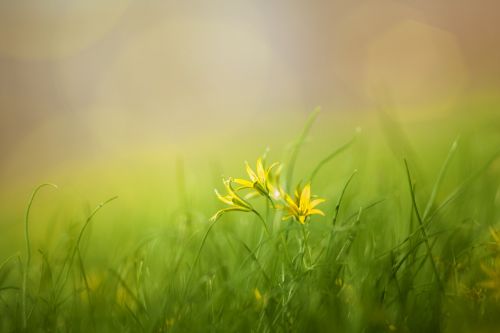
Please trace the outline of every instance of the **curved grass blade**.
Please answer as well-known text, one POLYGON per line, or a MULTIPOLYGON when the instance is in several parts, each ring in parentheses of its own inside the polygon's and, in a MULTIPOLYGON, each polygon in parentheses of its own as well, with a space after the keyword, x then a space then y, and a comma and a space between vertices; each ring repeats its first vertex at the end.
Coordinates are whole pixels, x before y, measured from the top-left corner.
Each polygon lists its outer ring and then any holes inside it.
MULTIPOLYGON (((86 229, 92 220, 95 215, 105 206, 119 197, 115 196, 99 204, 91 213, 87 218, 79 234, 73 250, 71 254, 65 263, 67 263, 67 269, 65 277, 60 288, 59 292, 61 292, 69 276, 74 259, 76 255, 80 250, 80 244, 84 233, 86 229)), ((63 267, 57 280, 56 284, 58 283, 65 268, 63 267)))
POLYGON ((14 254, 10 256, 5 259, 0 265, 0 274, 4 268, 11 259, 17 256, 17 254, 14 254))
POLYGON ((322 160, 320 161, 311 174, 310 179, 311 184, 317 174, 323 167, 326 164, 335 157, 341 153, 346 150, 355 142, 356 138, 356 136, 349 141, 340 147, 335 150, 322 160))
POLYGON ((354 177, 357 173, 357 169, 356 168, 346 182, 343 188, 340 196, 337 202, 335 208, 335 212, 332 221, 332 225, 335 226, 338 216, 341 205, 343 199, 348 186, 354 177))
POLYGON ((444 288, 442 284, 436 264, 432 254, 431 246, 430 245, 429 240, 425 226, 421 216, 416 202, 415 195, 414 187, 412 184, 411 176, 408 164, 405 158, 404 163, 405 165, 412 202, 415 212, 418 221, 421 228, 422 237, 424 238, 424 242, 426 246, 427 251, 427 255, 429 258, 434 272, 436 277, 438 286, 441 292, 444 292, 444 288))
POLYGON ((193 264, 190 269, 186 283, 183 294, 185 297, 193 274, 194 268, 199 260, 201 253, 202 250, 205 244, 209 234, 215 224, 218 220, 213 220, 211 224, 209 226, 202 239, 202 241, 195 257, 193 264))
POLYGON ((500 156, 500 149, 479 169, 473 174, 459 185, 432 213, 428 218, 429 223, 437 214, 440 211, 450 203, 456 199, 465 189, 471 183, 485 172, 490 165, 500 156))
POLYGON ((27 325, 27 295, 26 291, 27 287, 28 272, 31 260, 31 246, 29 234, 29 217, 32 205, 37 194, 42 188, 49 186, 58 189, 57 185, 50 183, 43 183, 36 187, 31 196, 26 210, 25 219, 25 231, 26 253, 26 260, 23 274, 22 291, 22 321, 23 329, 26 329, 27 325))
POLYGON ((271 281, 269 277, 266 272, 265 272, 256 255, 249 247, 244 241, 240 240, 240 241, 244 248, 248 251, 250 256, 252 259, 257 265, 262 274, 266 281, 266 282, 271 283, 271 281))
POLYGON ((423 220, 425 221, 431 209, 436 197, 437 193, 442 182, 447 169, 452 158, 456 150, 458 143, 459 137, 453 143, 443 164, 438 175, 438 177, 432 189, 431 194, 427 203, 427 205, 422 216, 423 220))
POLYGON ((286 177, 285 190, 288 190, 291 183, 293 179, 293 174, 296 162, 300 149, 306 138, 314 122, 321 110, 321 107, 316 107, 310 115, 307 120, 302 132, 297 140, 293 145, 293 149, 290 155, 286 177))

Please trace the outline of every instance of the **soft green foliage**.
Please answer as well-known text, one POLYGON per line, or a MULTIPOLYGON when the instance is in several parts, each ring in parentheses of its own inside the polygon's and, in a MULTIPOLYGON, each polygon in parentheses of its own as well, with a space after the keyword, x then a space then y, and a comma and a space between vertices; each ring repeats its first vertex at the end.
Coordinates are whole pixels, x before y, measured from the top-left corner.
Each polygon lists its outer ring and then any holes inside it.
MULTIPOLYGON (((240 205, 228 213, 209 219, 220 206, 210 188, 220 180, 186 185, 184 163, 178 163, 178 185, 165 201, 166 208, 177 204, 177 210, 162 212, 162 226, 152 226, 146 222, 151 215, 145 199, 143 216, 130 213, 126 204, 120 206, 121 194, 89 209, 85 217, 64 216, 60 227, 48 226, 50 235, 45 241, 30 242, 29 228, 35 227, 38 199, 50 204, 50 198, 64 188, 41 190, 30 204, 26 218, 26 250, 0 247, 0 331, 59 332, 71 331, 156 332, 306 332, 327 331, 350 332, 497 332, 500 324, 500 249, 498 229, 500 220, 500 179, 498 123, 457 125, 456 140, 435 133, 449 125, 432 127, 422 136, 403 137, 401 128, 385 131, 391 150, 373 133, 359 133, 334 143, 312 124, 316 111, 296 141, 285 150, 282 187, 289 191, 299 184, 310 184, 316 194, 327 200, 320 206, 326 216, 313 215, 303 224, 291 219, 283 221, 283 210, 272 206, 267 195, 252 199, 252 206, 240 205), (105 219, 112 226, 98 234, 91 229, 105 219)), ((247 185, 267 194, 270 185, 256 176, 247 185)))

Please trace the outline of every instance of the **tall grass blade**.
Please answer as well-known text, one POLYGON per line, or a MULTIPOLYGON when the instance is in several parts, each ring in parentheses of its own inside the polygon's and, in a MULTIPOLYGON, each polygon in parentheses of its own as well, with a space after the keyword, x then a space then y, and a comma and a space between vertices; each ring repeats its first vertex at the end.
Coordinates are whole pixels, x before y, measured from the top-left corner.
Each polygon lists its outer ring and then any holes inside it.
POLYGON ((357 137, 355 137, 340 147, 335 150, 322 160, 321 160, 312 172, 310 178, 310 182, 312 183, 316 176, 319 171, 330 161, 341 153, 348 149, 355 141, 357 137))
POLYGON ((444 292, 444 288, 442 284, 440 276, 433 256, 426 229, 418 208, 415 197, 415 193, 408 164, 405 158, 404 162, 406 170, 408 182, 409 185, 412 202, 418 222, 419 222, 420 228, 424 241, 427 251, 427 258, 428 256, 435 274, 437 283, 439 288, 441 292, 444 292))
POLYGON ((48 186, 57 189, 57 185, 49 183, 43 183, 36 187, 31 196, 26 210, 25 219, 25 232, 26 254, 26 260, 23 274, 22 291, 22 325, 23 329, 27 329, 27 289, 28 271, 30 266, 31 260, 31 247, 29 231, 29 218, 31 210, 32 205, 37 194, 41 189, 48 186))
POLYGON ((433 186, 427 205, 421 218, 425 221, 434 203, 438 191, 450 162, 456 150, 458 143, 459 138, 457 138, 452 144, 447 156, 441 168, 436 181, 433 186))
MULTIPOLYGON (((97 213, 105 206, 119 197, 115 196, 99 204, 91 213, 87 218, 83 226, 80 231, 72 252, 67 261, 67 269, 65 277, 62 283, 60 288, 60 292, 62 292, 64 286, 69 277, 71 271, 72 265, 76 255, 80 249, 80 244, 83 237, 85 231, 92 220, 97 213)), ((57 280, 59 283, 60 275, 57 280)), ((61 274, 63 274, 63 270, 61 270, 61 274)))
POLYGON ((290 188, 296 163, 300 149, 304 142, 315 120, 321 111, 321 107, 316 107, 312 113, 310 114, 300 135, 296 141, 293 145, 288 164, 288 168, 286 174, 285 190, 290 188))
POLYGON ((346 182, 342 190, 338 200, 335 207, 334 215, 332 221, 332 225, 335 226, 338 218, 339 213, 343 198, 350 183, 354 177, 357 173, 357 169, 356 171, 355 169, 346 182))

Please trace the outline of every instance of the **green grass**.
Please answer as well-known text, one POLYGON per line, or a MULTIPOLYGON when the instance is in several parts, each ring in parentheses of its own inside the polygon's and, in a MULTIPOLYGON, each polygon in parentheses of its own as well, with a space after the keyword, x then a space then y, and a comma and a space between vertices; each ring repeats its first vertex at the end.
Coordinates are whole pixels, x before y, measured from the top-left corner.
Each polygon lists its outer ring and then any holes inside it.
POLYGON ((281 221, 282 213, 269 207, 263 198, 252 201, 271 232, 268 236, 255 213, 229 212, 215 222, 209 222, 209 217, 222 207, 213 194, 213 186, 221 189, 220 174, 244 176, 243 159, 253 161, 273 137, 264 136, 253 145, 235 143, 220 148, 222 159, 189 166, 188 160, 173 159, 169 180, 162 179, 160 167, 149 182, 142 183, 117 174, 114 179, 124 186, 101 185, 116 190, 81 210, 61 182, 58 189, 37 187, 28 205, 24 227, 22 217, 5 210, 1 219, 17 223, 5 224, 0 251, 0 330, 37 332, 96 331, 131 332, 221 332, 294 332, 336 331, 341 332, 496 332, 500 324, 500 245, 494 242, 489 228, 499 228, 500 216, 499 116, 485 114, 473 119, 469 116, 401 127, 394 120, 382 118, 382 133, 375 125, 355 134, 354 126, 338 135, 332 134, 331 118, 326 117, 318 124, 308 121, 303 132, 298 127, 287 131, 291 144, 283 145, 281 157, 272 149, 270 159, 285 162, 284 188, 292 188, 300 181, 312 180, 313 192, 328 200, 320 206, 327 216, 315 216, 304 226, 293 220, 281 221), (487 273, 496 272, 496 283, 484 284, 493 277, 487 273), (162 192, 154 179, 169 188, 162 192))

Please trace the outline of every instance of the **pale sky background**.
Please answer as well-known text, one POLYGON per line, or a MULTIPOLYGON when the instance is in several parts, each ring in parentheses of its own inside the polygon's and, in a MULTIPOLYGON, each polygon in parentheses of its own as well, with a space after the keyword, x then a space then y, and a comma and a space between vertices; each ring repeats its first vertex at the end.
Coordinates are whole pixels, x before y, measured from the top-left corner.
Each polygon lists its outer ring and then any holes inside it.
POLYGON ((178 145, 187 140, 200 140, 228 127, 259 125, 278 115, 293 118, 308 112, 318 104, 328 113, 353 113, 374 112, 382 95, 389 96, 394 106, 404 115, 423 113, 432 115, 451 112, 465 98, 489 98, 498 101, 500 82, 500 2, 495 0, 429 0, 373 1, 347 0, 325 1, 186 1, 78 0, 12 1, 0 0, 0 179, 8 179, 28 165, 49 166, 77 156, 83 158, 96 153, 104 154, 114 147, 126 146, 141 147, 155 144, 178 145))

